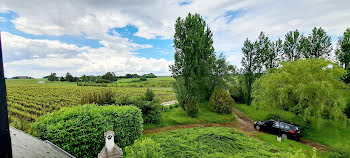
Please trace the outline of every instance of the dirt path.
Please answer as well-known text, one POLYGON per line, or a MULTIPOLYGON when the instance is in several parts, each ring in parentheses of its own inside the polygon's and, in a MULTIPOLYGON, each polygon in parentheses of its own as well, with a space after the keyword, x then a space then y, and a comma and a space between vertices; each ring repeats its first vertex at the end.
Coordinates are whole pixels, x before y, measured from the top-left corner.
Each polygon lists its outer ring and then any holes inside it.
MULTIPOLYGON (((256 131, 254 127, 254 121, 252 120, 246 115, 239 110, 235 108, 233 110, 233 116, 234 114, 236 118, 236 122, 222 123, 215 123, 199 124, 179 125, 164 127, 159 128, 145 129, 142 133, 146 135, 169 131, 170 130, 182 129, 186 128, 205 127, 225 127, 234 128, 241 131, 246 134, 252 137, 256 137, 260 132, 256 131)), ((302 143, 309 146, 316 147, 318 151, 324 151, 328 149, 329 147, 325 145, 314 142, 311 141, 303 138, 301 138, 300 141, 302 143)))

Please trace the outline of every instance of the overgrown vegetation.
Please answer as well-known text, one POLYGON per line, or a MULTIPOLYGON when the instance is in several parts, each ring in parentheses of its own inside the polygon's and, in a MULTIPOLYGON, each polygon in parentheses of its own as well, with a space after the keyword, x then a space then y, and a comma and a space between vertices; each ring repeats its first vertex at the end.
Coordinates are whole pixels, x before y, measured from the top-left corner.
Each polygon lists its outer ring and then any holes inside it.
POLYGON ((37 119, 33 126, 34 135, 44 140, 48 140, 50 141, 64 150, 77 157, 96 157, 105 144, 104 139, 104 131, 112 130, 116 133, 115 137, 115 141, 118 146, 123 147, 131 144, 142 135, 143 123, 141 110, 133 106, 125 106, 121 107, 113 106, 97 106, 93 104, 81 106, 61 109, 60 111, 48 114, 37 119))
POLYGON ((229 114, 227 113, 232 113, 232 109, 234 104, 234 101, 230 95, 228 91, 224 90, 223 88, 217 87, 216 87, 213 93, 210 98, 210 107, 213 112, 220 113, 224 113, 229 114))
POLYGON ((162 108, 163 108, 160 102, 160 100, 156 99, 154 99, 154 94, 152 90, 147 89, 147 90, 144 96, 140 97, 136 97, 132 98, 127 96, 115 101, 116 104, 119 105, 124 106, 128 106, 132 105, 138 107, 142 112, 142 116, 145 124, 150 123, 159 124, 162 120, 161 114, 162 112, 162 108))
MULTIPOLYGON (((232 128, 212 127, 207 128, 195 128, 176 130, 149 136, 146 138, 151 138, 154 142, 160 144, 161 150, 163 153, 163 157, 283 157, 294 154, 295 152, 291 150, 287 150, 273 145, 269 143, 266 143, 256 140, 236 131, 232 128)), ((301 152, 307 156, 311 156, 313 154, 301 152)), ((148 149, 146 146, 144 148, 148 149)), ((297 150, 298 148, 294 149, 297 150)))
POLYGON ((148 138, 147 138, 140 140, 136 140, 134 144, 131 146, 126 147, 125 151, 126 155, 125 157, 128 158, 163 158, 164 156, 161 148, 159 143, 155 143, 152 139, 148 138))

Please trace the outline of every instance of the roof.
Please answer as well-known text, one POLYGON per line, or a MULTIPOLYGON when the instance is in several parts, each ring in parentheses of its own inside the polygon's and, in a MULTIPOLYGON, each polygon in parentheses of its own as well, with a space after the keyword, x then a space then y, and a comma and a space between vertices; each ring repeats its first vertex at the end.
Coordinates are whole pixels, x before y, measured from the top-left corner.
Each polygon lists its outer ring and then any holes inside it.
POLYGON ((63 150, 52 143, 48 141, 44 141, 30 135, 22 131, 12 127, 10 127, 10 131, 12 148, 12 153, 14 158, 19 158, 23 157, 28 158, 35 158, 39 157, 44 158, 73 158, 75 157, 71 155, 63 150))

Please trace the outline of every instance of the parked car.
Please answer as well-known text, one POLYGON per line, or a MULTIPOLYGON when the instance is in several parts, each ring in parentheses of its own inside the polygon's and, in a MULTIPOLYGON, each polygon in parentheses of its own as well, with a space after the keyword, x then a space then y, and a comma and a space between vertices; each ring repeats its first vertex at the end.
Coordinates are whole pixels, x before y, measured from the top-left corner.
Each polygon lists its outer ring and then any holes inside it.
POLYGON ((288 122, 282 121, 271 120, 267 120, 265 121, 258 121, 254 123, 254 125, 255 129, 259 131, 263 131, 268 133, 282 136, 283 138, 290 139, 299 140, 301 136, 301 132, 299 127, 296 125, 288 122))

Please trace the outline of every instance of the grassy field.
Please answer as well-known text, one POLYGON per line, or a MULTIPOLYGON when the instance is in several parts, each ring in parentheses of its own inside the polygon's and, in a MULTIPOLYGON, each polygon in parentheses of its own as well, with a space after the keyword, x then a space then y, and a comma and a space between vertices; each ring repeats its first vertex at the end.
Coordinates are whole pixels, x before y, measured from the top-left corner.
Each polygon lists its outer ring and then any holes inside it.
MULTIPOLYGON (((326 145, 331 147, 331 149, 325 153, 322 153, 328 157, 350 157, 350 124, 345 125, 335 121, 325 121, 323 124, 318 126, 313 124, 305 130, 303 130, 304 134, 304 138, 326 145)), ((269 118, 273 113, 283 115, 283 117, 294 122, 298 124, 298 121, 293 121, 293 119, 295 116, 293 113, 285 111, 263 110, 258 110, 255 105, 248 106, 245 104, 236 104, 235 107, 239 109, 246 114, 251 118, 256 121, 265 120, 269 118)), ((269 139, 265 139, 265 141, 267 140, 269 139)))
POLYGON ((162 127, 178 125, 194 124, 213 123, 233 122, 236 118, 231 114, 220 114, 210 111, 208 103, 200 103, 199 106, 199 111, 198 116, 197 118, 193 118, 189 117, 186 113, 181 107, 175 108, 162 114, 162 119, 163 119, 162 123, 156 125, 154 124, 146 124, 144 127, 145 129, 150 128, 162 127))
MULTIPOLYGON (((81 97, 87 92, 98 91, 105 89, 112 89, 115 93, 117 98, 125 96, 140 96, 144 94, 148 88, 153 90, 157 98, 164 102, 167 101, 175 100, 175 95, 171 87, 134 87, 130 79, 122 79, 118 81, 123 83, 123 87, 103 87, 83 86, 79 86, 74 82, 51 82, 44 79, 8 79, 6 81, 9 113, 10 121, 16 120, 33 122, 37 117, 53 111, 58 110, 62 107, 67 107, 76 106, 80 104, 81 97)), ((158 77, 160 78, 151 79, 145 82, 152 83, 153 80, 156 83, 173 79, 169 77, 158 77)))
MULTIPOLYGON (((271 143, 267 142, 263 142, 256 139, 250 137, 231 128, 219 127, 200 127, 198 128, 180 129, 152 135, 142 136, 145 137, 150 138, 157 143, 159 143, 165 158, 166 157, 289 157, 294 154, 297 150, 305 148, 304 146, 296 146, 288 148, 277 146, 271 143)), ((310 156, 312 151, 311 148, 307 148, 311 150, 307 156, 310 156)))

